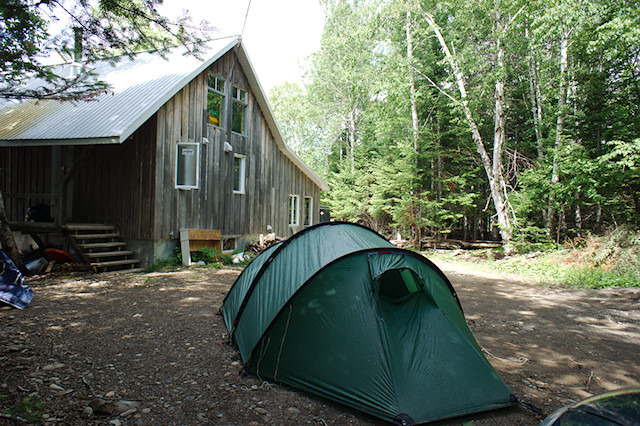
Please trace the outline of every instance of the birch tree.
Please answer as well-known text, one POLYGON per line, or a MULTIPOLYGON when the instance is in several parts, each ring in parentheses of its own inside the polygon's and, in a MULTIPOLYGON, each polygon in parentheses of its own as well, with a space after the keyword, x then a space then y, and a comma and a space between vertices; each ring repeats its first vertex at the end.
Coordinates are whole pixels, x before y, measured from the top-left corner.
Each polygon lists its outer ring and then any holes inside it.
POLYGON ((359 122, 370 98, 369 88, 372 41, 374 29, 369 25, 370 15, 368 2, 349 2, 338 0, 328 0, 323 3, 326 11, 327 19, 321 40, 321 50, 311 56, 311 69, 308 75, 310 82, 308 89, 311 96, 324 105, 327 120, 335 124, 329 125, 339 128, 339 133, 334 136, 344 146, 339 146, 340 152, 344 150, 353 172, 355 165, 355 153, 359 135, 359 122))
POLYGON ((469 105, 467 92, 464 77, 458 61, 448 45, 438 25, 431 14, 422 9, 423 16, 433 31, 439 43, 453 75, 459 94, 459 99, 454 99, 462 109, 477 150, 487 176, 500 234, 503 242, 508 250, 512 234, 512 227, 515 219, 509 200, 503 172, 502 160, 504 141, 504 83, 503 79, 504 55, 500 42, 504 30, 499 11, 499 4, 496 0, 495 15, 495 56, 498 76, 495 86, 494 134, 491 158, 485 147, 485 143, 469 105))
MULTIPOLYGON (((556 102, 555 109, 555 134, 552 152, 549 199, 546 214, 546 224, 547 234, 556 236, 557 241, 560 237, 560 229, 563 225, 561 220, 558 224, 558 212, 564 214, 563 201, 557 199, 558 188, 562 172, 561 168, 562 156, 566 146, 566 142, 569 137, 566 133, 566 122, 569 112, 567 107, 571 93, 569 89, 569 75, 576 72, 569 69, 571 50, 576 38, 598 18, 598 8, 595 2, 580 0, 564 0, 550 3, 534 21, 537 44, 540 48, 546 47, 552 52, 550 67, 556 67, 556 77, 553 81, 556 102)), ((580 214, 579 205, 576 210, 578 221, 580 214)))
POLYGON ((640 14, 635 4, 596 0, 541 1, 491 0, 467 2, 448 0, 430 3, 430 9, 421 10, 417 1, 332 0, 324 2, 336 19, 329 21, 322 53, 312 59, 311 82, 304 95, 325 117, 315 123, 329 130, 332 149, 327 159, 331 192, 327 198, 336 205, 343 218, 362 221, 381 230, 410 232, 433 231, 434 236, 447 234, 485 238, 489 216, 506 244, 533 235, 544 239, 544 230, 561 239, 585 229, 640 220, 640 186, 636 168, 618 160, 622 152, 635 149, 640 133, 640 59, 640 35, 637 24, 640 14), (556 222, 564 214, 565 229, 547 223, 550 210, 556 222), (616 162, 605 160, 616 151, 616 162))

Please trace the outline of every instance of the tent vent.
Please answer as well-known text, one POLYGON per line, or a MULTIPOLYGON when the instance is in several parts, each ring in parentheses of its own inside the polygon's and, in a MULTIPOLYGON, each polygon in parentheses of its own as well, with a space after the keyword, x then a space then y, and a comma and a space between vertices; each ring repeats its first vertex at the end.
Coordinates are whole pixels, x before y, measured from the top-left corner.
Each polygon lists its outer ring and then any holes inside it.
POLYGON ((386 271, 374 280, 374 290, 378 295, 397 303, 401 303, 413 294, 421 290, 422 284, 422 280, 412 269, 403 268, 401 269, 391 269, 386 271))

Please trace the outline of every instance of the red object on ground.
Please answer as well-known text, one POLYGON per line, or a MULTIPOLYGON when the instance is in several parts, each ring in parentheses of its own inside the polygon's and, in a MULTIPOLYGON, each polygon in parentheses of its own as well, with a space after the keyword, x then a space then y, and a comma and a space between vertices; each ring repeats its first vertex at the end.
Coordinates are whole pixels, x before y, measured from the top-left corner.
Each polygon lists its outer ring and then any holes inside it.
POLYGON ((53 248, 49 248, 45 250, 45 254, 49 257, 57 262, 66 262, 77 263, 76 259, 69 253, 58 249, 53 248))

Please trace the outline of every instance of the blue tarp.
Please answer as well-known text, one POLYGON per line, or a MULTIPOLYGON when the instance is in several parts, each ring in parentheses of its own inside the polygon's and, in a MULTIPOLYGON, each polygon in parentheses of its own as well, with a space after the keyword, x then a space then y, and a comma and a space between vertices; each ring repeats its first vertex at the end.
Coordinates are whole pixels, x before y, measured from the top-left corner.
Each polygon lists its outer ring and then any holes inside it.
POLYGON ((4 252, 0 250, 0 301, 4 302, 19 309, 23 309, 29 304, 33 297, 33 292, 27 284, 23 276, 8 256, 4 252))

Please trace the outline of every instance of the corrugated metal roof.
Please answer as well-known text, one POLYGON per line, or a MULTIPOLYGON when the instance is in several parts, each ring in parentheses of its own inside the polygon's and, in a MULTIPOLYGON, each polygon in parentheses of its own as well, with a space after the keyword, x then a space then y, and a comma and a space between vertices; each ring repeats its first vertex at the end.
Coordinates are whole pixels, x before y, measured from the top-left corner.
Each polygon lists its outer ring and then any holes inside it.
MULTIPOLYGON (((72 145, 122 143, 137 129, 188 83, 231 49, 238 45, 238 58, 249 81, 252 90, 275 139, 278 148, 322 190, 327 191, 328 185, 286 145, 272 110, 242 43, 236 38, 211 41, 201 55, 204 60, 176 51, 166 55, 166 59, 152 53, 141 53, 132 60, 125 58, 114 64, 104 61, 93 64, 95 73, 111 86, 111 91, 88 102, 33 101, 0 100, 0 146, 25 146, 72 145)), ((60 75, 69 75, 71 64, 64 64, 60 75)))
MULTIPOLYGON (((28 100, 23 101, 5 100, 0 103, 0 145, 38 145, 92 143, 121 143, 183 87, 213 62, 237 44, 238 39, 211 41, 202 54, 206 61, 190 55, 185 55, 178 49, 171 52, 164 58, 156 54, 144 52, 131 59, 124 57, 114 64, 104 61, 94 63, 94 71, 99 77, 110 85, 110 91, 100 95, 93 100, 77 102, 46 100, 42 101, 28 100)), ((71 64, 60 65, 59 75, 69 75, 71 64)))

